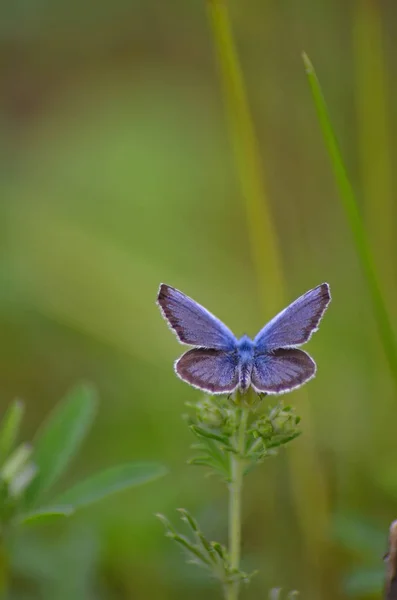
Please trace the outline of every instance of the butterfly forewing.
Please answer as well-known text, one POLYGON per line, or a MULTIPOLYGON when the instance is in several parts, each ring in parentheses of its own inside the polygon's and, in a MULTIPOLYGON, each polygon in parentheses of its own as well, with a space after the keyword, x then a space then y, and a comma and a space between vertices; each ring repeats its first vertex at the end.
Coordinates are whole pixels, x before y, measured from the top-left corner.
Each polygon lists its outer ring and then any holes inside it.
POLYGON ((190 384, 205 391, 215 394, 222 393, 229 393, 235 390, 238 384, 237 356, 235 352, 228 352, 209 349, 196 348, 189 351, 182 355, 175 363, 175 370, 179 377, 190 384))
POLYGON ((190 345, 221 350, 231 350, 235 348, 236 340, 232 332, 218 319, 203 307, 187 296, 178 290, 165 284, 161 284, 157 300, 163 314, 170 326, 175 332, 181 342, 190 345))
POLYGON ((317 329, 320 321, 331 299, 328 283, 324 283, 309 291, 295 301, 269 322, 258 334, 253 341, 258 352, 283 348, 298 346, 308 341, 311 336, 317 329))
POLYGON ((273 352, 260 354, 255 357, 251 377, 251 382, 254 389, 258 392, 273 394, 282 393, 300 386, 315 375, 316 369, 316 364, 306 352, 298 349, 278 349, 273 352))

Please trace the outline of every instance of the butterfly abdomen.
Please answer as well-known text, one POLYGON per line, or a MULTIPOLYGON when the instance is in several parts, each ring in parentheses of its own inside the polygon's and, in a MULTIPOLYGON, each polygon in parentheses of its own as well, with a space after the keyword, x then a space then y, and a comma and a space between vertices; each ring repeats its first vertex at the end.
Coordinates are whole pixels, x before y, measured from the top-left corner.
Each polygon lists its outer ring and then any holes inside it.
POLYGON ((252 365, 249 363, 241 365, 240 364, 239 381, 239 387, 240 389, 243 393, 247 391, 251 384, 251 377, 252 365))

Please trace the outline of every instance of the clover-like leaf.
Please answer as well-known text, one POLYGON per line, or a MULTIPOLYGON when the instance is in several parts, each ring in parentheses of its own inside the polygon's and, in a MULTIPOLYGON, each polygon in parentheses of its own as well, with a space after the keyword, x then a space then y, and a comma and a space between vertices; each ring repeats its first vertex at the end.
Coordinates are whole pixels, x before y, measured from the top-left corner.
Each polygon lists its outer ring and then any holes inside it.
POLYGON ((57 504, 64 505, 70 505, 75 509, 83 507, 96 502, 107 496, 123 490, 143 484, 158 478, 166 474, 167 469, 159 463, 133 463, 116 466, 93 475, 69 489, 57 498, 57 504))
POLYGON ((17 524, 40 524, 45 521, 55 518, 61 517, 70 516, 74 511, 73 507, 66 505, 60 505, 58 506, 51 506, 39 508, 35 510, 29 511, 21 514, 14 518, 14 522, 17 524))
POLYGON ((95 394, 92 388, 86 385, 78 385, 69 392, 61 403, 57 405, 38 432, 34 441, 34 448, 32 459, 38 469, 38 474, 27 490, 25 501, 28 508, 34 507, 37 501, 56 481, 63 473, 79 449, 93 421, 96 410, 96 401, 95 394))

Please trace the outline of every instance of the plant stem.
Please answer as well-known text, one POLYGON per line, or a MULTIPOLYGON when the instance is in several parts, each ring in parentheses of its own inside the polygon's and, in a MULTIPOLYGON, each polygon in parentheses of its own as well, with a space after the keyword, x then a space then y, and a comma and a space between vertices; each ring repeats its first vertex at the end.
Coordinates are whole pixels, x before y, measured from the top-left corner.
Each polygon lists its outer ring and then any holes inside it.
MULTIPOLYGON (((229 487, 229 551, 231 564, 232 568, 238 570, 240 565, 241 533, 241 517, 242 491, 245 461, 244 458, 248 412, 247 407, 241 405, 240 411, 241 415, 240 423, 236 438, 237 454, 231 454, 231 468, 232 480, 229 487)), ((239 582, 237 581, 228 585, 226 589, 226 600, 237 600, 239 593, 239 582)))

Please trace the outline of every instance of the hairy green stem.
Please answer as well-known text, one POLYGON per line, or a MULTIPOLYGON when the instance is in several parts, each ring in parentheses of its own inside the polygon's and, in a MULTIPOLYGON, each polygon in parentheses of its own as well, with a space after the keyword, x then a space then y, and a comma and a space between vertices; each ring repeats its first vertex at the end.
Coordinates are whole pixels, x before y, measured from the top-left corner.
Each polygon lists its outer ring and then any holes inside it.
MULTIPOLYGON (((243 481, 245 461, 243 457, 245 452, 247 422, 248 416, 248 410, 246 406, 241 405, 241 415, 239 427, 236 437, 236 444, 237 454, 231 454, 231 471, 232 479, 229 488, 229 551, 231 564, 232 568, 238 570, 240 566, 241 532, 241 516, 242 494, 243 481)), ((239 582, 237 581, 228 585, 226 591, 226 600, 237 600, 239 593, 239 582)))

